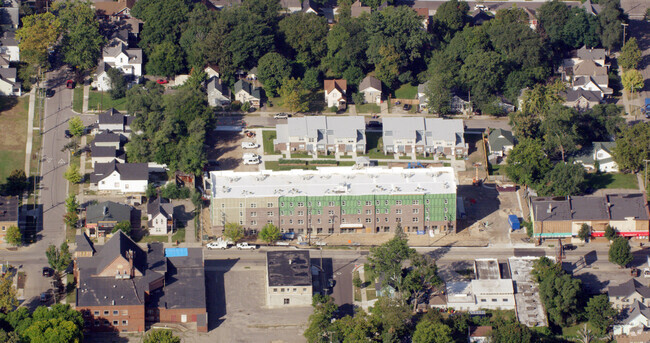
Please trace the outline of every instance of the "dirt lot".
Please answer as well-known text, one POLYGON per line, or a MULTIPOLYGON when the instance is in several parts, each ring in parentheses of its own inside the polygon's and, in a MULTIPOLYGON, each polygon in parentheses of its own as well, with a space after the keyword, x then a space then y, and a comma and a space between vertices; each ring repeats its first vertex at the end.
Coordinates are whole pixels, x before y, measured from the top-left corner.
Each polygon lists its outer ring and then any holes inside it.
POLYGON ((241 132, 219 131, 214 131, 207 136, 206 144, 208 145, 207 152, 207 157, 209 161, 217 160, 219 164, 218 169, 223 170, 248 171, 259 171, 259 165, 244 165, 242 162, 242 157, 244 153, 253 153, 260 154, 262 149, 242 149, 240 144, 244 141, 254 141, 254 139, 245 137, 241 132))
POLYGON ((475 163, 480 163, 478 170, 479 178, 483 179, 487 178, 487 174, 485 162, 485 155, 484 146, 481 140, 481 135, 475 134, 465 134, 465 140, 469 147, 468 154, 468 159, 465 161, 466 165, 466 172, 458 172, 459 184, 470 184, 476 175, 475 163))

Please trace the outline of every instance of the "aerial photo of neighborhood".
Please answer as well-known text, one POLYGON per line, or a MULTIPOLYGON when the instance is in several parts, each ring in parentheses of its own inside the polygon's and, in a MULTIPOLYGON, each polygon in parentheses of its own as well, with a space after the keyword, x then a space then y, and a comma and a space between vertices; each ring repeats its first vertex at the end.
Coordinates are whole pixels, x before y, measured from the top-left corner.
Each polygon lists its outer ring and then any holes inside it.
POLYGON ((0 343, 362 343, 650 343, 650 0, 0 0, 0 343))

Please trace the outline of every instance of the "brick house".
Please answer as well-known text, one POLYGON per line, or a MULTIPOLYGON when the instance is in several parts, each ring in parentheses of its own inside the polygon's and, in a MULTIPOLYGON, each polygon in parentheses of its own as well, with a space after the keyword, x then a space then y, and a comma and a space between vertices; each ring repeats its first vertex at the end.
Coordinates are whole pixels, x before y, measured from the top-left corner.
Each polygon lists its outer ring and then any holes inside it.
POLYGON ((164 249, 162 243, 150 243, 143 249, 120 231, 115 234, 104 246, 96 246, 83 234, 76 238, 80 251, 75 253, 74 274, 77 281, 76 299, 75 308, 83 314, 85 330, 95 332, 143 332, 151 325, 157 323, 183 323, 193 326, 200 332, 207 332, 207 315, 205 295, 205 280, 202 249, 196 248, 170 248, 164 249))
POLYGON ((19 211, 19 201, 17 196, 0 196, 0 240, 4 241, 4 238, 9 227, 14 226, 18 227, 19 211))

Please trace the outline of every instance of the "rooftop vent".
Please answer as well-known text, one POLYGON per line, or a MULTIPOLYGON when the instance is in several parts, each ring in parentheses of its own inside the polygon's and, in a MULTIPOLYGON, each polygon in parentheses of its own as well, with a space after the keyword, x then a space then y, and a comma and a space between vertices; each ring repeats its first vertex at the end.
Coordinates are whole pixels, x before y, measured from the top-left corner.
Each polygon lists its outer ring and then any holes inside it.
POLYGON ((547 213, 550 214, 551 214, 553 209, 552 204, 549 203, 549 208, 548 206, 547 213))

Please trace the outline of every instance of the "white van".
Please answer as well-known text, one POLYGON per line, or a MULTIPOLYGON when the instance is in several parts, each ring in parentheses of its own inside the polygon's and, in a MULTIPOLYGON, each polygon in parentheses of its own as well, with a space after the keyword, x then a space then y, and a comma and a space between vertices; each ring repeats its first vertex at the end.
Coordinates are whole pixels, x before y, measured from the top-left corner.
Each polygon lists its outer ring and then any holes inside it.
POLYGON ((243 159, 243 163, 246 165, 255 165, 260 163, 260 162, 259 158, 248 158, 244 157, 243 159))
POLYGON ((259 147, 259 145, 253 142, 242 142, 241 145, 242 148, 245 149, 254 149, 259 147))

